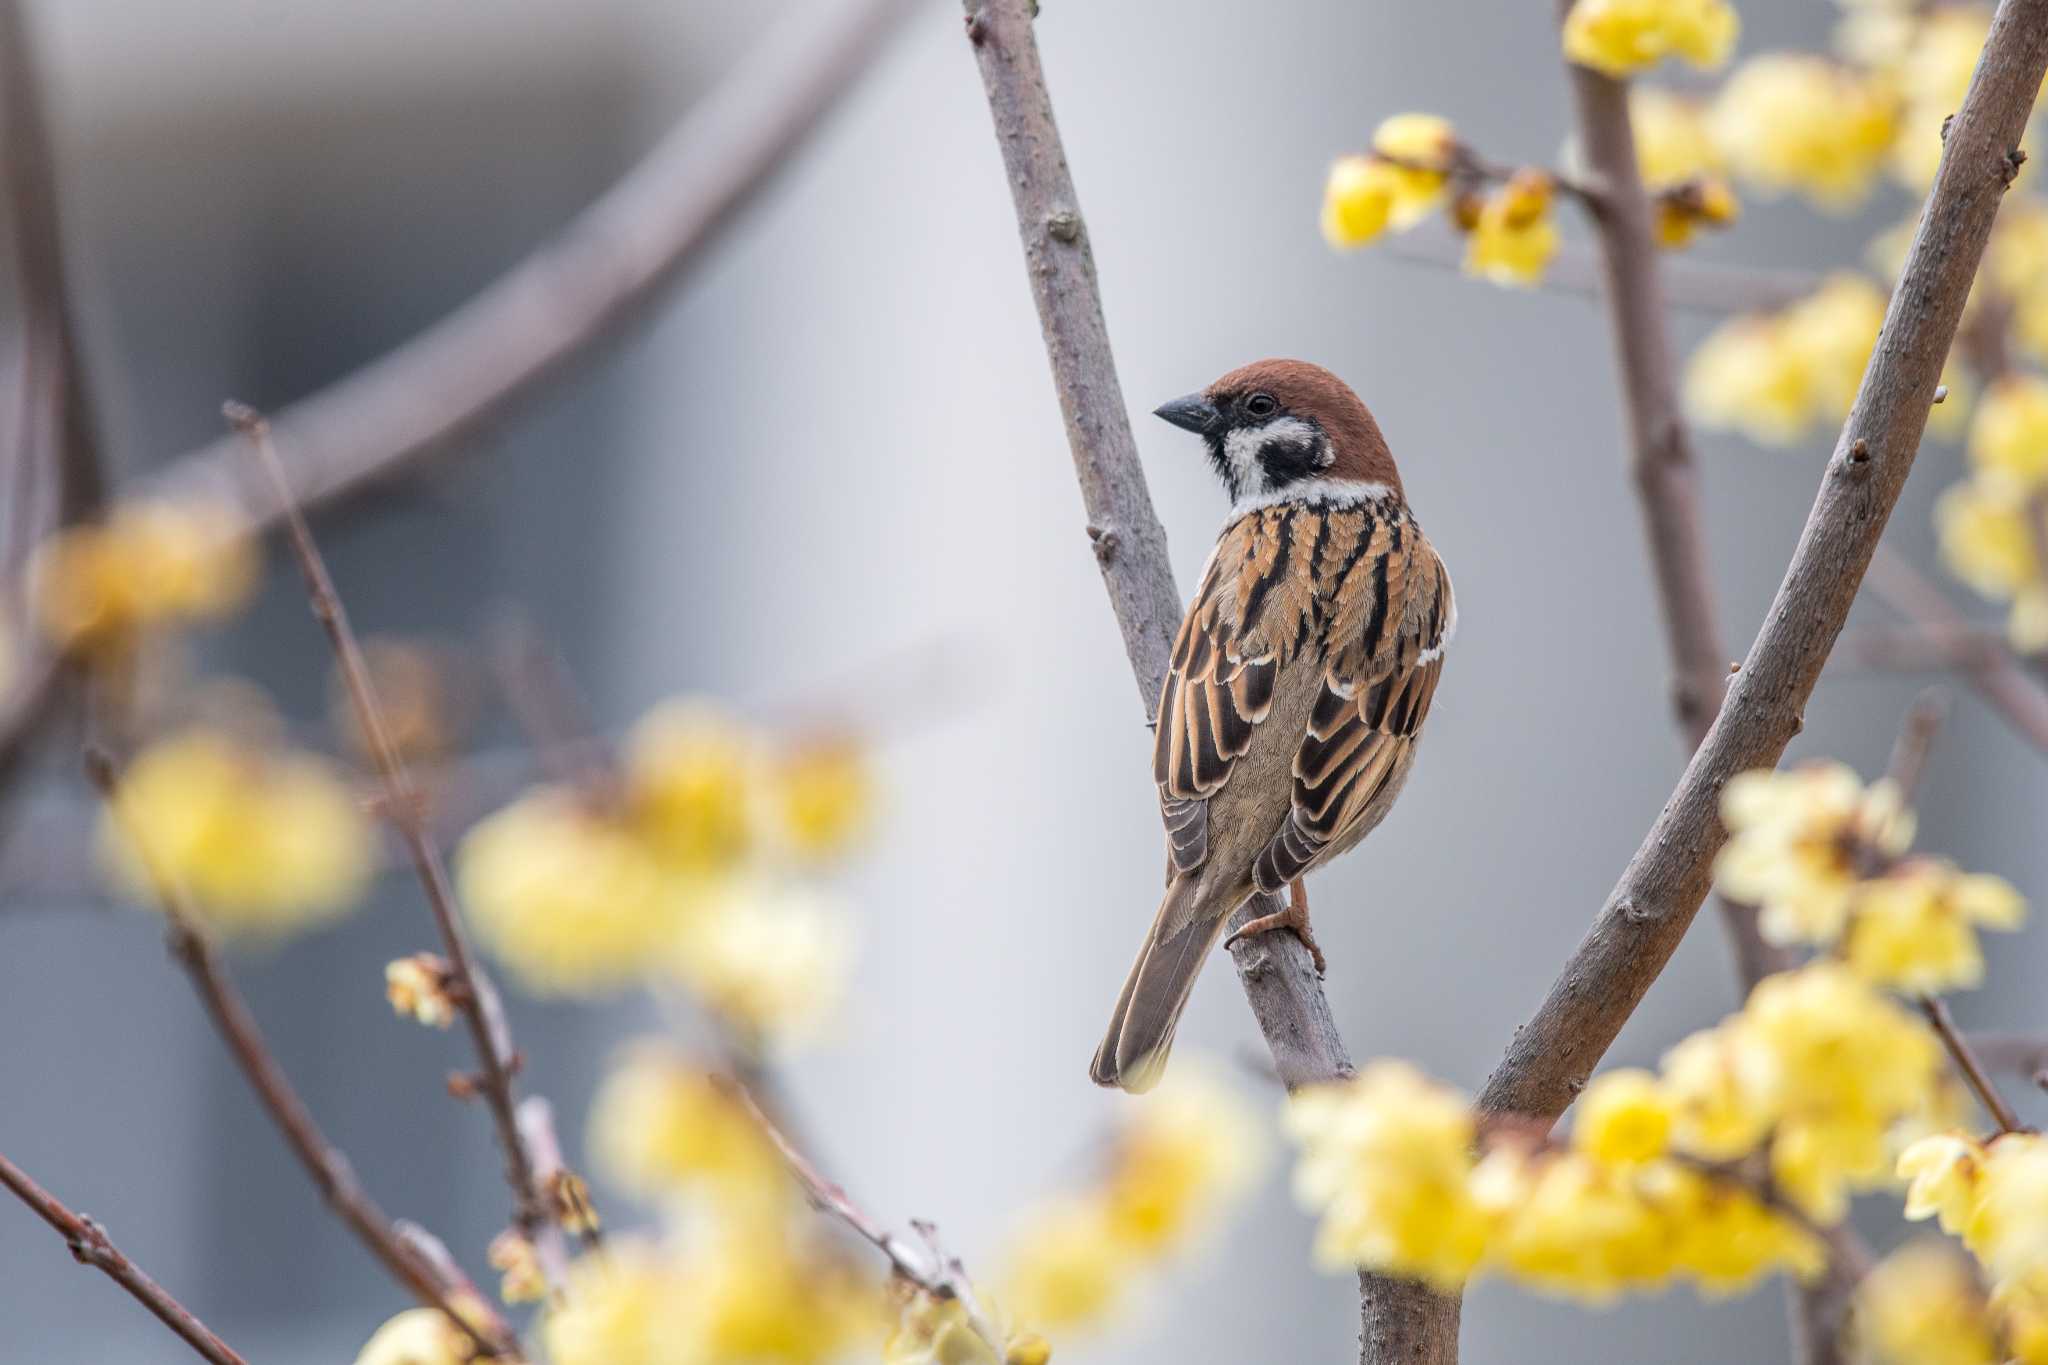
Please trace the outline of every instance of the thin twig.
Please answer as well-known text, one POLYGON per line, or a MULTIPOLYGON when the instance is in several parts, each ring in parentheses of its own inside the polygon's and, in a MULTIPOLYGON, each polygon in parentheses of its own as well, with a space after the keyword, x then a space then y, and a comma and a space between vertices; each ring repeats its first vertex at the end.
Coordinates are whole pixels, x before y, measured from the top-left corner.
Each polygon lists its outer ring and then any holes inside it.
POLYGON ((1886 775, 1897 789, 1901 800, 1910 804, 1918 788, 1934 743, 1953 706, 1947 690, 1938 686, 1925 689, 1908 709, 1887 766, 1886 775))
POLYGON ((1967 1039, 1956 1026, 1946 1002, 1937 996, 1927 995, 1919 998, 1919 1006, 1974 1094, 1997 1125, 2002 1134, 2020 1131, 2021 1125, 2015 1112, 2001 1094, 1967 1039))
MULTIPOLYGON (((1990 648, 1959 649, 1954 659, 1955 671, 2018 732, 2044 753, 2048 753, 2048 691, 2024 670, 2000 640, 1990 648)), ((1950 640, 1967 640, 1976 629, 1932 580, 1903 555, 1880 543, 1873 558, 1866 581, 1872 593, 1906 617, 1916 627, 1950 640)))
POLYGON ((449 1286, 405 1246, 395 1225, 362 1187, 350 1160, 325 1136, 268 1045, 258 1023, 181 892, 154 859, 148 844, 133 830, 111 758, 97 750, 88 750, 85 765, 88 777, 139 862, 166 921, 169 951, 190 979, 214 1025, 263 1106, 329 1207, 386 1270, 424 1305, 438 1309, 473 1338, 483 1354, 517 1361, 521 1355, 514 1332, 495 1314, 485 1328, 476 1325, 449 1300, 449 1286))
MULTIPOLYGON (((751 203, 853 85, 920 0, 836 0, 803 8, 730 71, 645 158, 554 237, 450 315, 396 349, 277 414, 276 427, 292 456, 289 484, 302 508, 320 507, 470 438, 639 319, 700 261, 721 230, 751 203)), ((160 494, 213 496, 238 506, 257 528, 281 520, 284 504, 263 486, 240 478, 238 443, 227 439, 185 454, 149 486, 160 494)))
POLYGON ((958 1260, 947 1255, 937 1242, 935 1226, 925 1221, 912 1222, 924 1245, 920 1247, 888 1229, 854 1203, 842 1187, 824 1176, 785 1134, 756 1099, 750 1087, 734 1075, 714 1076, 721 1089, 741 1106, 777 1150, 791 1174, 815 1208, 840 1222, 883 1254, 894 1275, 935 1298, 956 1300, 963 1306, 972 1330, 1002 1359, 1005 1355, 1003 1338, 986 1317, 958 1260))
POLYGON ((266 420, 246 405, 229 403, 224 414, 248 442, 282 507, 291 543, 306 584, 310 605, 334 651, 362 733, 366 739, 385 787, 384 813, 400 834, 423 888, 449 963, 451 993, 468 1026, 479 1065, 473 1084, 491 1113, 505 1161, 506 1178, 515 1196, 514 1221, 530 1241, 556 1232, 518 1127, 515 1074, 521 1061, 512 1044, 499 995, 470 945, 451 881, 437 844, 428 835, 421 796, 392 740, 375 687, 343 603, 299 507, 294 502, 266 420))
POLYGON ((0 1182, 62 1236, 75 1259, 108 1275, 205 1359, 217 1365, 246 1365, 246 1361, 185 1307, 117 1249, 103 1229, 89 1217, 72 1211, 5 1157, 0 1154, 0 1182))

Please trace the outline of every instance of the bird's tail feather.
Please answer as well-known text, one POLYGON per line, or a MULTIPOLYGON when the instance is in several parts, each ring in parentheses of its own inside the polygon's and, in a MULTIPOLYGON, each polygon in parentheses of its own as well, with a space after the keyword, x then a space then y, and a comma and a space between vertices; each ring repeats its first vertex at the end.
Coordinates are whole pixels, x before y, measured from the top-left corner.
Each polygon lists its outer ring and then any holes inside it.
POLYGON ((1091 1065, 1091 1077, 1098 1085, 1119 1087, 1134 1094, 1149 1090, 1162 1075, 1178 1023, 1195 981, 1225 925, 1234 902, 1213 915, 1190 903, 1198 889, 1195 877, 1177 879, 1170 885, 1115 1007, 1106 1035, 1091 1065))

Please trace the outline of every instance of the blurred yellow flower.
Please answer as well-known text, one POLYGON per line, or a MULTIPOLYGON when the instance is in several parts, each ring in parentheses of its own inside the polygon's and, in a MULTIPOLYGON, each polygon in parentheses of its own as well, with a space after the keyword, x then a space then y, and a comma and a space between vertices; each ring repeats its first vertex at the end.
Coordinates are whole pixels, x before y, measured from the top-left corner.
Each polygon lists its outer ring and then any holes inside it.
POLYGON ((1782 332, 1775 318, 1740 315, 1721 324, 1693 352, 1686 369, 1683 388, 1685 408, 1704 427, 1737 430, 1762 445, 1790 445, 1802 437, 1811 423, 1812 397, 1807 376, 1782 344, 1782 332))
POLYGON ((1894 1124, 1918 1111, 1937 1078, 1941 1062, 1940 1047, 1924 1025, 1838 963, 1824 960, 1761 981, 1733 1025, 1771 1053, 1779 1074, 1779 1121, 1771 1142, 1771 1171, 1782 1192, 1809 1217, 1826 1224, 1840 1220, 1850 1191, 1875 1185, 1890 1174, 1884 1138, 1894 1124))
POLYGON ((2024 488, 2008 478, 1983 474, 1945 490, 1936 503, 1935 520, 1940 551, 1945 564, 1956 577, 1985 597, 2014 603, 2008 619, 2008 635, 2015 649, 2028 654, 2048 649, 2048 582, 2041 559, 2042 517, 2048 513, 2024 488))
POLYGON ((848 736, 818 736, 797 743, 776 762, 772 775, 773 795, 779 814, 784 845, 802 860, 819 861, 842 855, 869 828, 876 803, 875 784, 867 753, 860 744, 848 736))
POLYGON ((190 729, 151 743, 129 765, 99 828, 101 857, 125 892, 155 905, 157 877, 190 899, 191 907, 207 925, 230 935, 275 936, 303 929, 345 912, 359 900, 375 867, 375 838, 351 790, 333 766, 312 754, 260 748, 208 729, 190 729))
POLYGON ((1708 1160, 1734 1160, 1754 1150, 1778 1119, 1783 1085, 1778 1060, 1756 1039, 1726 1021, 1722 1026, 1696 1032, 1671 1049, 1662 1060, 1662 1088, 1673 1109, 1673 1145, 1708 1160))
POLYGON ((1964 874, 1945 861, 1915 858, 1864 887, 1842 951, 1848 966, 1866 979, 1910 994, 1929 994, 1981 984, 1984 962, 1975 931, 1979 928, 2016 930, 2025 918, 2025 901, 2010 884, 1995 876, 1964 874))
POLYGON ((1571 1137, 1573 1147, 1601 1163, 1623 1165, 1644 1162, 1664 1154, 1674 1125, 1674 1103, 1663 1091, 1656 1076, 1645 1070, 1622 1068, 1598 1074, 1577 1101, 1571 1137))
POLYGON ((356 1358, 355 1365, 467 1365, 472 1359, 474 1344, 466 1333, 438 1309, 422 1307, 401 1312, 383 1324, 364 1346, 356 1358))
POLYGON ((625 1188, 644 1197, 694 1194, 749 1208, 777 1208, 789 1201, 792 1190, 782 1159, 750 1115, 710 1075, 662 1043, 644 1043, 630 1049, 606 1075, 592 1103, 589 1124, 589 1145, 599 1165, 625 1188))
POLYGON ((1821 761, 1778 772, 1758 770, 1739 774, 1727 783, 1721 800, 1722 818, 1732 835, 1713 864, 1717 889, 1736 901, 1760 907, 1759 929, 1770 942, 1826 944, 1839 937, 1845 926, 1869 859, 1896 859, 1911 844, 1915 823, 1895 784, 1883 779, 1866 788, 1846 765, 1821 761))
POLYGON ((855 1282, 843 1264, 807 1255, 771 1225, 745 1222, 725 1224, 721 1235, 683 1255, 677 1271, 688 1292, 670 1306, 680 1319, 669 1328, 671 1341, 692 1347, 688 1361, 745 1362, 749 1365, 820 1365, 843 1358, 857 1342, 869 1347, 882 1328, 881 1297, 872 1285, 855 1282))
POLYGON ((1372 138, 1372 152, 1391 165, 1389 225, 1398 231, 1421 221, 1442 199, 1459 145, 1452 124, 1439 116, 1421 113, 1405 113, 1389 117, 1380 124, 1372 138))
POLYGON ((1670 1272, 1673 1239, 1654 1209, 1635 1192, 1631 1174, 1573 1152, 1526 1158, 1509 1146, 1488 1153, 1474 1177, 1474 1188, 1497 1224, 1485 1258, 1530 1287, 1595 1305, 1609 1302, 1625 1288, 1655 1284, 1670 1272))
POLYGON ((385 970, 386 996, 395 1013, 429 1027, 448 1028, 455 1016, 455 1005, 448 992, 450 967, 445 959, 430 953, 419 953, 387 963, 385 970))
POLYGON ((1740 217, 1741 206, 1732 189, 1719 177, 1708 177, 1694 183, 1659 192, 1653 201, 1655 234, 1659 246, 1674 249, 1687 245, 1702 226, 1718 228, 1730 225, 1740 217))
POLYGON ((1993 1365, 2006 1358, 1998 1346, 1984 1294, 1967 1262, 1955 1251, 1939 1242, 1911 1242, 1884 1258, 1858 1285, 1852 1311, 1856 1339, 1884 1365, 1993 1365))
POLYGON ((1485 198, 1468 238, 1465 270, 1498 284, 1527 287, 1539 283, 1558 246, 1559 234, 1551 211, 1555 184, 1547 174, 1531 169, 1517 171, 1510 180, 1485 198))
POLYGON ((1109 1314, 1140 1269, 1140 1252, 1116 1234, 1106 1205, 1097 1199, 1073 1198, 1034 1209, 1011 1239, 1003 1279, 1003 1300, 1024 1319, 1054 1331, 1094 1324, 1109 1314))
POLYGON ((112 644, 139 628, 222 619, 239 608, 253 591, 260 565, 256 550, 232 511, 209 504, 137 503, 116 507, 103 524, 75 527, 61 532, 38 549, 32 573, 38 616, 48 638, 61 649, 90 649, 112 644))
POLYGON ((1647 1169, 1640 1181, 1643 1194, 1671 1229, 1673 1241, 1669 1254, 1673 1271, 1692 1277, 1703 1293, 1724 1295, 1744 1292, 1762 1275, 1781 1269, 1804 1280, 1826 1266, 1826 1249, 1795 1222, 1762 1203, 1753 1192, 1690 1167, 1667 1162, 1647 1169))
POLYGON ((1893 100, 1880 83, 1852 69, 1817 56, 1777 52, 1749 59, 1739 66, 1717 95, 1708 121, 1712 136, 1737 174, 1770 193, 1797 191, 1819 207, 1834 210, 1852 209, 1865 198, 1892 143, 1896 125, 1893 100))
POLYGON ((1469 1190, 1475 1122, 1464 1100, 1401 1061, 1377 1061, 1348 1081, 1304 1089, 1292 1096, 1286 1116, 1286 1129, 1303 1146, 1294 1186, 1303 1203, 1323 1214, 1314 1249, 1319 1264, 1332 1269, 1357 1265, 1420 1278, 1445 1289, 1462 1285, 1485 1249, 1487 1218, 1469 1190))
MULTIPOLYGON (((1182 1060, 1156 1089, 1135 1103, 1116 1138, 1104 1195, 1104 1215, 1111 1234, 1122 1244, 1156 1255, 1191 1236, 1227 1202, 1240 1197, 1263 1169, 1268 1155, 1266 1129, 1239 1091, 1196 1057, 1182 1060)), ((1024 1317, 1038 1320, 1027 1308, 1024 1317)))
POLYGON ((1819 288, 1783 311, 1779 318, 1784 344, 1796 364, 1807 376, 1815 418, 1832 426, 1847 415, 1883 324, 1888 296, 1865 277, 1849 272, 1838 272, 1827 277, 1819 288))
POLYGON ((674 940, 665 961, 678 979, 727 1022, 756 1037, 798 1038, 811 1034, 836 1009, 843 996, 852 954, 850 915, 822 891, 777 883, 742 881, 724 885, 701 900, 674 940))
POLYGON ((2032 492, 2048 484, 2048 380, 2034 374, 2004 376, 1986 388, 1970 430, 1968 454, 1976 470, 2005 478, 2032 492))
POLYGON ((1572 61, 1620 78, 1649 67, 1667 56, 1677 56, 1698 67, 1709 70, 1723 64, 1733 49, 1739 30, 1739 17, 1727 0, 1577 0, 1566 18, 1562 39, 1564 55, 1572 61))
POLYGON ((683 1339, 674 1327, 680 1304, 695 1290, 669 1256, 645 1242, 621 1239, 608 1246, 603 1256, 586 1256, 574 1263, 564 1300, 551 1306, 541 1321, 541 1336, 550 1365, 698 1365, 697 1343, 683 1339))
POLYGON ((1920 190, 1932 182, 1940 160, 1943 122, 1959 109, 1990 25, 1990 8, 1967 4, 1937 7, 1922 17, 1902 58, 1897 76, 1905 101, 1900 133, 1892 158, 1894 174, 1909 187, 1920 190))
POLYGON ((1978 1176, 1977 1198, 1962 1234, 1965 1242, 1997 1283, 2022 1282, 2038 1283, 2048 1272, 2048 1139, 2037 1133, 2003 1133, 1987 1145, 1978 1176))
POLYGON ((589 805, 580 794, 544 787, 531 792, 472 827, 457 849, 455 871, 478 937, 532 990, 557 993, 596 993, 644 980, 674 939, 689 912, 689 902, 634 830, 589 805))
POLYGON ((653 709, 635 727, 625 746, 625 767, 634 822, 669 866, 687 875, 718 876, 732 872, 756 847, 763 795, 762 762, 758 740, 737 719, 702 701, 674 700, 653 709))
POLYGON ((1038 1333, 1013 1329, 991 1305, 982 1304, 990 1331, 1001 1340, 1001 1354, 978 1334, 964 1304, 957 1298, 940 1299, 921 1291, 905 1294, 897 1324, 883 1346, 882 1365, 1047 1365, 1052 1357, 1051 1347, 1038 1333))
POLYGON ((1629 101, 1634 142, 1643 183, 1653 192, 1694 179, 1717 174, 1726 169, 1726 161, 1707 130, 1705 106, 1695 98, 1663 88, 1638 84, 1631 87, 1629 101))
POLYGON ((1959 1236, 1966 1227, 1979 1192, 1979 1181, 1985 1154, 1981 1144, 1962 1133, 1951 1132, 1924 1137, 1906 1148, 1897 1160, 1895 1175, 1909 1182, 1903 1217, 1916 1221, 1937 1216, 1942 1230, 1959 1236))
POLYGON ((1322 234, 1331 248, 1353 249, 1373 241, 1388 229, 1399 179, 1397 170, 1384 161, 1367 156, 1349 155, 1334 160, 1327 176, 1320 221, 1322 234))

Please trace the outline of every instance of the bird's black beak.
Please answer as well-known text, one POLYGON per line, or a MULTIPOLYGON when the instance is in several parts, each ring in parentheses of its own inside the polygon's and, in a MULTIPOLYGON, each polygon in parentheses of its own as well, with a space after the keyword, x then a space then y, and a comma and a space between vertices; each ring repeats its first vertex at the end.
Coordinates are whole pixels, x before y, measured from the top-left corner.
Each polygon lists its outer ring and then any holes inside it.
POLYGON ((1192 432, 1204 433, 1219 416, 1217 409, 1199 392, 1168 401, 1154 410, 1156 416, 1175 426, 1192 432))

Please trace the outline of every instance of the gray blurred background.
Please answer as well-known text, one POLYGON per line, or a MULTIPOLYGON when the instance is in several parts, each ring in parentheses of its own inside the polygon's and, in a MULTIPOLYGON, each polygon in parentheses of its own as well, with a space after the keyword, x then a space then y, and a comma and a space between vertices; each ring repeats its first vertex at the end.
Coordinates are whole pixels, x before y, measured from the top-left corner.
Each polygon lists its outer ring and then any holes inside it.
MULTIPOLYGON (((936 1217, 971 1263, 993 1260, 1013 1211, 1075 1179, 1075 1158, 1119 1101, 1088 1086, 1083 1069, 1157 893, 1160 852, 1145 729, 1091 556, 979 84, 950 0, 929 0, 842 110, 648 323, 426 478, 322 524, 356 619, 370 629, 473 635, 500 601, 524 602, 614 727, 666 693, 698 688, 764 704, 943 641, 957 704, 926 720, 913 690, 885 743, 886 823, 852 880, 865 916, 855 1002, 830 1047, 801 1056, 791 1081, 835 1171, 883 1218, 936 1217)), ((1333 255, 1314 232, 1323 167, 1391 111, 1439 110, 1496 159, 1550 160, 1564 139, 1564 91, 1550 4, 1047 0, 1038 31, 1098 259, 1126 395, 1138 413, 1252 357, 1292 353, 1334 367, 1376 407, 1420 513, 1456 575, 1463 625, 1413 784, 1382 832, 1315 885, 1332 998, 1355 1054, 1400 1054, 1475 1088, 1601 903, 1681 765, 1601 315, 1582 297, 1509 293, 1380 254, 1333 255)), ((364 0, 345 6, 260 0, 65 0, 36 6, 94 383, 124 476, 213 436, 222 396, 281 406, 403 339, 498 274, 626 168, 768 26, 819 0, 724 5, 653 0, 364 0)), ((0 911, 0 1149, 111 1227, 121 1244, 259 1362, 344 1361, 400 1299, 319 1205, 225 1060, 146 917, 18 891, 0 911)), ((504 1207, 486 1124, 438 1095, 457 1045, 395 1023, 376 988, 381 963, 424 942, 414 889, 396 881, 346 925, 242 964, 248 992, 316 1109, 386 1204, 479 1247, 504 1207)), ((1307 1268, 1311 1227, 1274 1167, 1254 1204, 1108 1334, 1058 1343, 1065 1362, 1351 1359, 1356 1289, 1307 1268)), ((1597 1315, 1489 1285, 1470 1296, 1464 1336, 1471 1361, 1766 1361, 1786 1356, 1778 1290, 1719 1305, 1680 1291, 1597 1315)), ((0 1361, 56 1365, 177 1360, 177 1345, 12 1204, 0 1206, 0 1361)), ((2044 894, 2040 759, 1965 696, 1926 777, 1922 844, 2044 894)), ((1746 642, 1789 553, 1824 457, 1704 440, 1707 516, 1728 638, 1746 642)), ((324 706, 326 655, 275 552, 269 590, 207 663, 257 679, 309 722, 324 706)), ((1724 941, 1709 912, 1620 1040, 1612 1060, 1640 1063, 1737 1003, 1724 941)), ((579 1116, 605 1055, 646 1013, 514 1000, 534 1084, 579 1116)), ((1879 769, 1917 680, 1833 670, 1795 749, 1879 769)), ((1712 255, 1808 267, 1849 260, 1908 205, 1893 191, 1856 223, 1760 205, 1712 255)), ((1190 439, 1142 416, 1138 435, 1183 584, 1191 583, 1224 508, 1190 439)), ((1957 1002, 1964 1021, 2043 1029, 2047 930, 1999 941, 1988 987, 1957 1002)), ((1181 1043, 1228 1056, 1258 1039, 1226 966, 1211 966, 1181 1043)), ((1742 50, 1821 40, 1833 6, 1754 2, 1742 50)), ((1906 495, 1892 541, 1931 564, 1927 508, 1959 456, 1932 446, 1906 495)))

